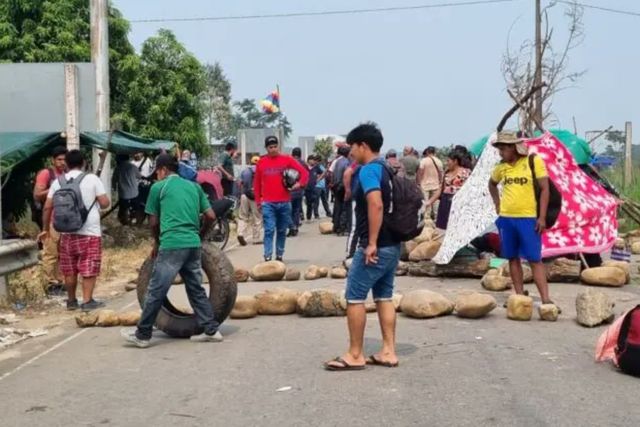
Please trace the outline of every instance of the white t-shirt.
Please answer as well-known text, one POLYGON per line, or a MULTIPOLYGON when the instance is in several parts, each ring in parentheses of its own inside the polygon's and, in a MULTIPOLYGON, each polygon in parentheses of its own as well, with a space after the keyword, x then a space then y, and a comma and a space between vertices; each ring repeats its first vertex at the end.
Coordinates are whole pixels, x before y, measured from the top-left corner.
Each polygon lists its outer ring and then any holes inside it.
MULTIPOLYGON (((96 175, 90 173, 85 176, 80 184, 80 189, 83 201, 87 209, 96 201, 87 217, 86 221, 82 228, 76 232, 72 233, 80 235, 101 237, 100 212, 99 204, 96 199, 99 196, 105 195, 106 193, 103 183, 96 175)), ((52 199, 55 192, 60 189, 60 184, 58 180, 54 180, 49 190, 47 198, 52 199)), ((66 180, 77 177, 83 172, 79 170, 71 170, 64 175, 66 180)))
POLYGON ((154 169, 153 168, 153 164, 152 166, 153 160, 150 158, 144 158, 140 160, 131 160, 131 163, 137 167, 143 177, 147 177, 151 175, 154 169))

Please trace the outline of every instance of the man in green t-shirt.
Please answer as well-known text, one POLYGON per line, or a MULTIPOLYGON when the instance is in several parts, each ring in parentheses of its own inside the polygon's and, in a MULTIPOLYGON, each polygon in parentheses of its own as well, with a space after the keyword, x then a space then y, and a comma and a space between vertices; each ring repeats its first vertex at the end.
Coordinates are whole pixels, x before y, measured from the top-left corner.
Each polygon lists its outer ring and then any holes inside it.
POLYGON ((236 143, 228 142, 225 146, 225 152, 220 155, 220 164, 218 168, 222 175, 221 183, 223 188, 223 195, 228 196, 233 194, 233 188, 235 180, 234 169, 234 163, 233 159, 236 157, 237 151, 236 143))
POLYGON ((212 306, 202 285, 201 258, 200 215, 204 214, 205 222, 215 221, 215 215, 203 191, 200 186, 177 175, 178 164, 176 159, 168 154, 160 154, 156 160, 156 171, 159 181, 151 187, 146 206, 146 212, 150 217, 150 224, 155 241, 152 253, 155 262, 141 317, 135 332, 128 330, 122 330, 123 336, 130 342, 141 348, 148 347, 151 339, 153 325, 176 275, 179 273, 184 281, 187 294, 199 325, 204 329, 204 333, 190 337, 192 341, 220 342, 224 339, 218 330, 219 324, 215 319, 212 306))

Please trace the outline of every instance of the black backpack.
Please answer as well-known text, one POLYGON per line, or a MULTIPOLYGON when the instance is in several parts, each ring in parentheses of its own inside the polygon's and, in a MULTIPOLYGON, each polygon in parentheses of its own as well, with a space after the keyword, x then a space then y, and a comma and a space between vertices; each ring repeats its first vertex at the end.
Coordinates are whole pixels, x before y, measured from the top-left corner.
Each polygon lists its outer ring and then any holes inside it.
POLYGON ((618 365, 622 371, 630 375, 640 377, 640 304, 635 307, 626 314, 621 326, 617 342, 617 346, 615 350, 618 360, 618 365))
POLYGON ((89 213, 95 204, 95 200, 88 209, 84 204, 80 188, 80 184, 87 174, 83 172, 78 176, 67 181, 63 173, 58 179, 60 187, 53 195, 53 226, 56 231, 63 233, 71 233, 79 231, 86 221, 89 213))
POLYGON ((421 234, 424 225, 420 220, 420 213, 423 203, 423 194, 416 182, 405 177, 397 175, 388 165, 384 164, 384 169, 388 177, 391 190, 391 198, 389 211, 385 213, 383 222, 384 226, 394 240, 398 242, 405 242, 413 239, 421 234))
MULTIPOLYGON (((561 211, 562 203, 562 196, 553 182, 549 178, 549 200, 547 212, 545 220, 547 229, 553 228, 561 211)), ((536 202, 536 210, 538 216, 539 214, 540 196, 541 190, 535 174, 534 161, 535 154, 528 155, 528 162, 532 175, 534 189, 536 202)))

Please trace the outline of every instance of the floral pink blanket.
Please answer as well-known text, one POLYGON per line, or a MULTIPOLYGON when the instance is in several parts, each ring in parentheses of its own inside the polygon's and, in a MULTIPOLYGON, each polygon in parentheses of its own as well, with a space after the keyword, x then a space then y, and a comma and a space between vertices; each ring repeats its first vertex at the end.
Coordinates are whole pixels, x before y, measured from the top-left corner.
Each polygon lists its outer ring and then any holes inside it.
POLYGON ((543 257, 556 256, 571 253, 598 253, 611 249, 617 236, 617 200, 590 178, 580 169, 569 151, 556 137, 549 133, 545 133, 541 137, 526 141, 530 152, 534 153, 544 160, 550 179, 562 195, 562 209, 555 226, 543 233, 543 257))

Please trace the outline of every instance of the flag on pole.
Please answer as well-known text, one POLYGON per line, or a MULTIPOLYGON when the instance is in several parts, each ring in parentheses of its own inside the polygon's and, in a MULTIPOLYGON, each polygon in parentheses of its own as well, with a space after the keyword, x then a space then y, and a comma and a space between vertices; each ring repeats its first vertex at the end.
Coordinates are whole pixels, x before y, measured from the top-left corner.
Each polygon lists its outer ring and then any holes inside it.
POLYGON ((261 102, 262 109, 264 113, 269 114, 274 114, 280 112, 280 98, 279 87, 273 91, 263 100, 261 102))

